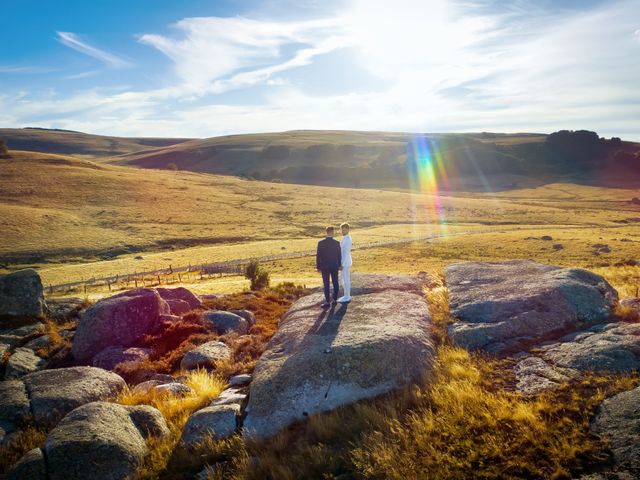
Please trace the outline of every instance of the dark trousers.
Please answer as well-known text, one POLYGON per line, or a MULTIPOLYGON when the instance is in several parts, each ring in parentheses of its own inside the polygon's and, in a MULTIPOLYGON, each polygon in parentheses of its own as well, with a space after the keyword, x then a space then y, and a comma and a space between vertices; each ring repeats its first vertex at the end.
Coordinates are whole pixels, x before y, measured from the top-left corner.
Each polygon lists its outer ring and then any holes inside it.
POLYGON ((335 270, 327 271, 322 271, 322 276, 324 288, 324 295, 327 302, 331 302, 330 289, 330 277, 333 284, 334 294, 334 299, 338 299, 339 289, 339 270, 335 270))

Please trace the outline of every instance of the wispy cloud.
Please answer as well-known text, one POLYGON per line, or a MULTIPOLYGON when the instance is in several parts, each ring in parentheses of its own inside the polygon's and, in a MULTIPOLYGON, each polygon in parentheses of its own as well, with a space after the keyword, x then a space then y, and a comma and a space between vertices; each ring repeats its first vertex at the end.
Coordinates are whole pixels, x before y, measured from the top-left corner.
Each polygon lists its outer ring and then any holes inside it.
POLYGON ((64 45, 77 51, 100 61, 109 67, 118 69, 121 68, 125 68, 130 66, 129 62, 113 54, 100 49, 89 44, 81 40, 76 34, 69 32, 64 32, 58 31, 56 39, 64 45))

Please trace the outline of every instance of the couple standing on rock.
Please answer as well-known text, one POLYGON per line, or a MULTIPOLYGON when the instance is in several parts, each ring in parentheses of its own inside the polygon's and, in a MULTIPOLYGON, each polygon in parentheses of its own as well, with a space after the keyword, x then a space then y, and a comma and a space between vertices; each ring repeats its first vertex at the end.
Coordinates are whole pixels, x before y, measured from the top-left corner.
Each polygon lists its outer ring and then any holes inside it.
POLYGON ((334 239, 334 227, 330 226, 326 228, 326 238, 318 242, 317 250, 316 263, 317 270, 321 272, 323 280, 325 301, 322 305, 323 308, 327 308, 333 303, 347 303, 351 301, 350 290, 350 271, 352 264, 351 250, 352 244, 350 233, 350 227, 348 223, 344 223, 340 226, 343 237, 340 243, 334 239), (341 275, 344 293, 342 297, 338 298, 339 286, 339 270, 341 275), (330 279, 333 285, 333 302, 331 302, 330 289, 330 279))

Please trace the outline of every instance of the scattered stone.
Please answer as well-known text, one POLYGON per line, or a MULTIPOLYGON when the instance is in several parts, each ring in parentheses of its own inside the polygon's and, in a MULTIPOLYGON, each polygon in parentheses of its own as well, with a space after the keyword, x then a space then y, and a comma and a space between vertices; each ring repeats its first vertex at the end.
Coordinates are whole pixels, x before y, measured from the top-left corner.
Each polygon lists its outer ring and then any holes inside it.
POLYGON ((222 439, 231 436, 235 433, 237 426, 237 418, 240 414, 240 406, 236 404, 211 406, 197 411, 189 418, 184 427, 181 440, 182 445, 186 447, 194 447, 203 441, 210 435, 215 439, 222 439))
POLYGON ((235 314, 245 319, 247 322, 249 328, 256 324, 256 318, 254 313, 248 310, 242 310, 230 310, 230 314, 231 313, 235 314))
POLYGON ((71 367, 58 369, 43 370, 25 375, 22 379, 26 386, 31 402, 31 410, 37 424, 53 425, 61 418, 72 410, 84 404, 100 400, 108 400, 113 398, 124 389, 126 385, 123 379, 116 374, 99 368, 91 367, 71 367))
POLYGON ((640 450, 638 446, 640 442, 640 386, 636 389, 618 394, 604 401, 599 408, 592 422, 592 430, 607 440, 613 453, 616 467, 631 474, 640 475, 640 450))
POLYGON ((543 235, 545 236, 541 236, 540 239, 544 241, 550 241, 554 239, 552 237, 548 235, 543 235))
POLYGON ((640 368, 640 324, 620 322, 596 325, 585 331, 576 332, 562 338, 562 342, 553 344, 543 347, 543 357, 556 366, 584 371, 627 373, 640 368))
POLYGON ((594 250, 598 253, 610 253, 611 251, 611 249, 609 245, 605 244, 594 244, 593 246, 594 250))
POLYGON ((229 380, 229 385, 230 387, 234 387, 243 386, 248 384, 251 382, 252 376, 249 374, 241 374, 233 376, 229 380))
POLYGON ((42 451, 40 448, 36 448, 26 453, 11 469, 3 478, 5 480, 47 480, 47 472, 45 459, 42 451))
POLYGON ((502 262, 463 262, 446 266, 445 271, 449 292, 451 314, 456 320, 449 328, 449 334, 455 343, 470 349, 482 349, 495 353, 506 353, 518 351, 528 345, 534 345, 558 336, 567 331, 591 325, 608 319, 617 300, 617 292, 600 276, 582 269, 566 269, 525 260, 514 260, 502 262))
POLYGON ((186 301, 178 299, 171 299, 166 301, 173 316, 181 316, 193 310, 186 301))
POLYGON ((24 347, 32 350, 36 350, 40 349, 47 348, 52 344, 52 341, 50 335, 42 335, 37 337, 30 341, 25 344, 24 347))
POLYGON ((44 446, 50 480, 116 479, 133 477, 148 452, 145 438, 156 433, 166 434, 169 430, 160 412, 150 406, 128 407, 116 404, 103 402, 94 402, 82 406, 69 413, 49 434, 44 446))
POLYGON ((212 301, 217 300, 222 297, 222 295, 216 294, 201 294, 203 295, 199 295, 199 296, 203 303, 212 301))
POLYGON ((103 350, 94 357, 92 362, 94 367, 98 367, 107 370, 113 370, 118 365, 125 362, 141 362, 147 359, 151 352, 149 349, 139 348, 133 347, 125 348, 117 346, 112 346, 103 350))
POLYGON ((247 320, 240 316, 230 312, 215 310, 202 312, 204 320, 210 322, 214 330, 220 335, 231 332, 236 332, 240 334, 247 334, 249 326, 247 320))
POLYGON ((84 300, 78 297, 71 297, 67 298, 47 299, 47 306, 49 310, 49 315, 56 319, 67 319, 77 317, 80 311, 85 304, 84 300))
POLYGON ((634 197, 630 200, 630 204, 631 203, 635 205, 640 205, 640 198, 636 197, 634 197))
POLYGON ((243 404, 247 397, 247 395, 243 393, 238 389, 234 388, 230 388, 225 390, 215 399, 210 403, 210 406, 214 406, 234 404, 241 405, 243 404))
POLYGON ((18 378, 23 376, 29 373, 37 371, 44 364, 44 360, 36 355, 31 349, 22 347, 20 348, 16 348, 7 362, 5 373, 5 379, 18 378))
POLYGON ((99 301, 87 310, 83 315, 77 327, 72 348, 72 354, 78 361, 89 361, 97 354, 109 346, 118 346, 127 347, 131 346, 145 334, 155 331, 160 325, 160 315, 169 313, 169 307, 155 289, 135 289, 99 301))
POLYGON ((193 349, 185 354, 181 362, 180 367, 185 370, 191 370, 199 368, 215 368, 216 362, 223 360, 229 359, 231 355, 231 351, 229 347, 223 343, 218 341, 210 341, 193 349))
POLYGON ((47 309, 43 293, 43 287, 39 274, 33 269, 24 269, 4 275, 0 275, 0 326, 7 325, 17 321, 22 321, 41 316, 46 313, 47 309))
POLYGON ((168 383, 159 385, 155 387, 155 391, 161 394, 169 394, 177 396, 180 395, 190 395, 194 391, 189 387, 181 383, 177 382, 168 383))
MULTIPOLYGON (((402 275, 395 284, 391 275, 384 281, 389 289, 381 292, 353 296, 352 302, 324 310, 319 306, 323 294, 317 293, 302 298, 295 303, 280 321, 278 330, 267 346, 254 371, 244 425, 244 435, 248 437, 267 438, 293 422, 305 419, 307 415, 329 410, 367 398, 373 397, 422 379, 431 371, 435 355, 431 334, 430 317, 423 295, 394 289, 411 283, 402 275), (330 356, 323 352, 328 348, 332 349, 330 356)), ((354 288, 364 288, 375 282, 363 275, 354 276, 354 288)))
POLYGON ((564 246, 561 244, 553 244, 552 246, 553 250, 557 250, 556 251, 564 249, 564 246))

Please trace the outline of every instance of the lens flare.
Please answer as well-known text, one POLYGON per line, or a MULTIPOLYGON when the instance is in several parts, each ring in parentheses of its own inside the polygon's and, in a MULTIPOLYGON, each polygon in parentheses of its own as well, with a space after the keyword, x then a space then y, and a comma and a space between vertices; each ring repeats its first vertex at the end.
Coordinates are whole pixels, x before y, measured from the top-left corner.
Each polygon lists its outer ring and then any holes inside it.
POLYGON ((440 184, 448 191, 448 182, 443 157, 436 140, 423 135, 413 136, 408 144, 407 161, 407 167, 411 189, 422 194, 419 198, 423 199, 427 220, 438 225, 441 233, 447 234, 446 211, 443 206, 440 190, 440 184))

